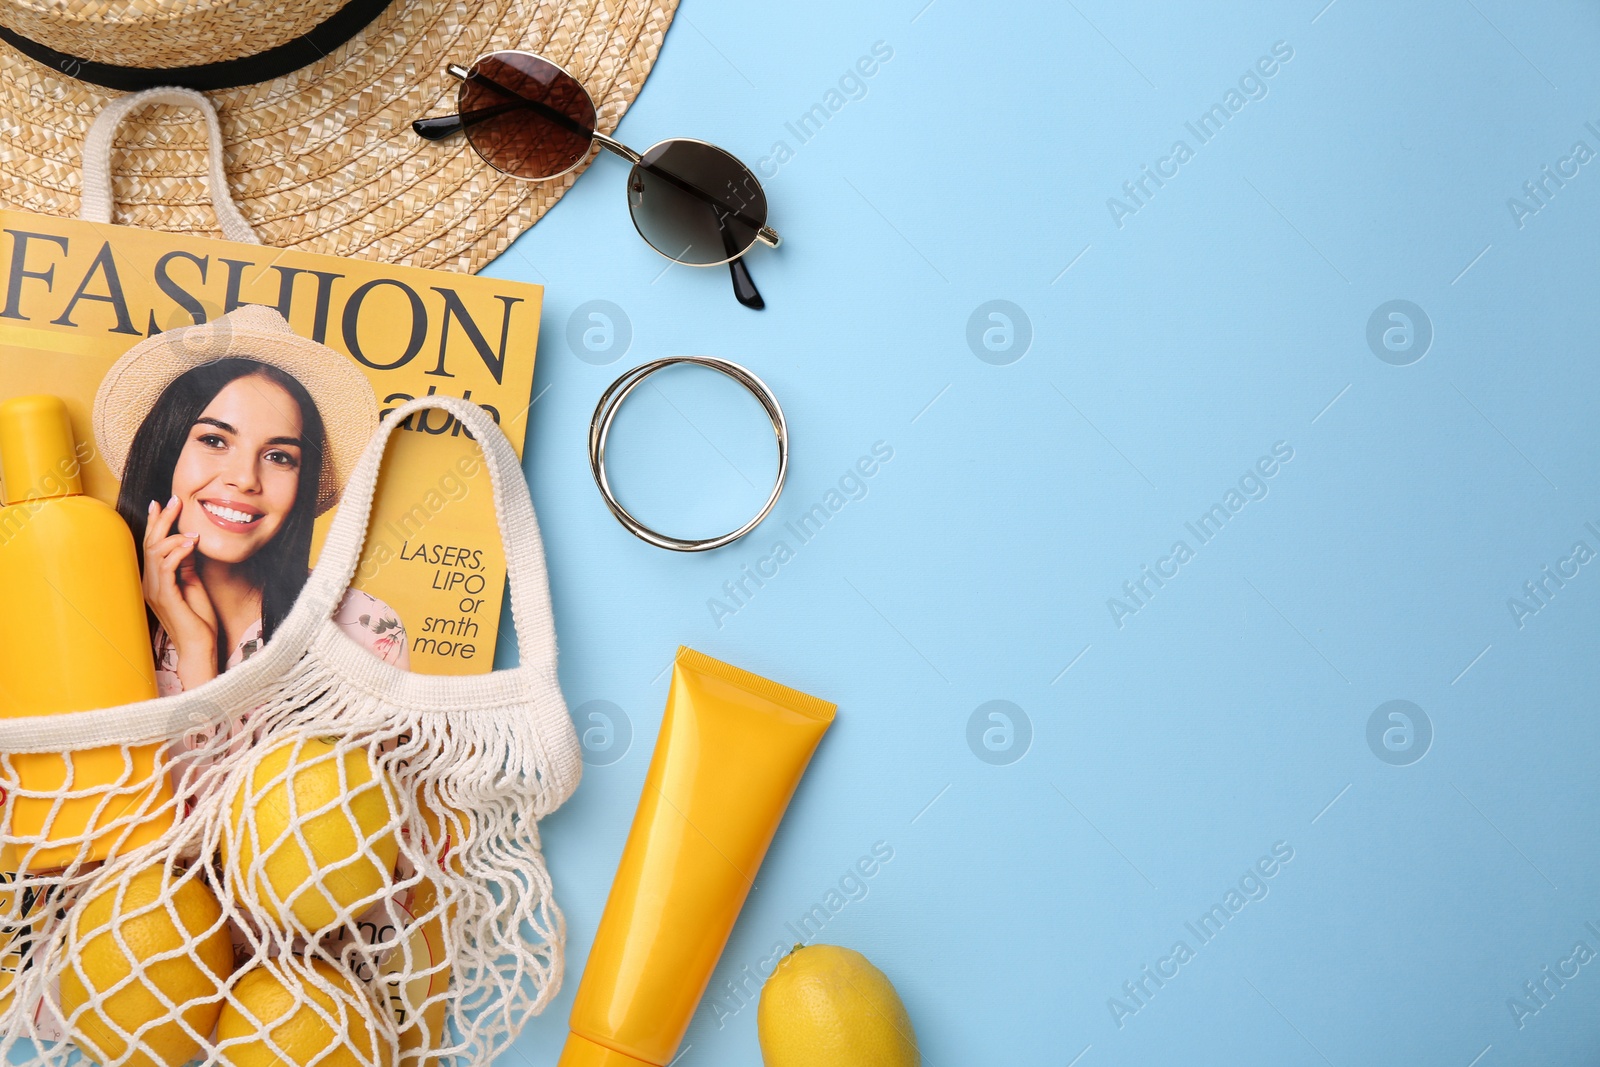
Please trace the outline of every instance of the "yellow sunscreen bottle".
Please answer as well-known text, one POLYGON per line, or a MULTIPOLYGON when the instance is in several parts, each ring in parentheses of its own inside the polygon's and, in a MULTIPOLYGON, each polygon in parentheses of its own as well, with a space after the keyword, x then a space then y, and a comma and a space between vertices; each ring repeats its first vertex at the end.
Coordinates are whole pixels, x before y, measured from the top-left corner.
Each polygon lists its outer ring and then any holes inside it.
MULTIPOLYGON (((0 615, 0 717, 13 718, 110 707, 155 698, 157 690, 138 562, 130 530, 112 506, 83 493, 77 452, 65 405, 55 396, 31 395, 0 402, 0 615)), ((9 754, 15 788, 6 801, 6 868, 42 871, 80 862, 100 861, 156 839, 172 822, 171 788, 165 774, 155 775, 156 748, 111 746, 77 751, 9 754)))

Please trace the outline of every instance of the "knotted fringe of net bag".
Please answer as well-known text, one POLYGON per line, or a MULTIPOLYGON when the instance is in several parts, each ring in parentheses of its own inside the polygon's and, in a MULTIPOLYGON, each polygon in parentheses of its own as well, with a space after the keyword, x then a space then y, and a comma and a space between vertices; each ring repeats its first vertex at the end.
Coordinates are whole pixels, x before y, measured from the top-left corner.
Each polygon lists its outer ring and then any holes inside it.
POLYGON ((0 1057, 11 1063, 163 1067, 194 1060, 245 1067, 391 1067, 488 1063, 559 990, 565 932, 540 849, 537 821, 568 798, 581 776, 580 748, 557 683, 555 639, 539 530, 517 457, 499 428, 475 404, 431 396, 404 404, 386 417, 351 477, 316 567, 289 615, 261 652, 195 691, 125 707, 0 722, 0 779, 10 799, 95 809, 95 836, 122 842, 105 864, 89 863, 90 835, 37 834, 0 836, 0 861, 13 880, 0 886, 0 922, 9 934, 0 964, 16 972, 0 1001, 0 1057), (350 640, 332 620, 359 560, 385 443, 399 423, 423 408, 444 408, 461 421, 482 447, 506 551, 521 665, 469 678, 420 675, 396 669, 350 640), (15 769, 28 755, 97 749, 122 763, 117 784, 75 783, 61 755, 35 755, 68 775, 61 790, 28 792, 15 769), (172 824, 147 844, 152 819, 172 824))

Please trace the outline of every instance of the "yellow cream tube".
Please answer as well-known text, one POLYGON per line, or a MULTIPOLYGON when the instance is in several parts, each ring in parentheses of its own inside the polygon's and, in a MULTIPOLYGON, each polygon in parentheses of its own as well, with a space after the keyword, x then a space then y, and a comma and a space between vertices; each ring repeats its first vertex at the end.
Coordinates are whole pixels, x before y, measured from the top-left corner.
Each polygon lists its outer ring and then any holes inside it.
POLYGON ((819 741, 833 719, 837 706, 681 646, 677 655, 663 722, 637 811, 579 988, 559 1067, 665 1067, 677 1051, 787 805, 819 741))

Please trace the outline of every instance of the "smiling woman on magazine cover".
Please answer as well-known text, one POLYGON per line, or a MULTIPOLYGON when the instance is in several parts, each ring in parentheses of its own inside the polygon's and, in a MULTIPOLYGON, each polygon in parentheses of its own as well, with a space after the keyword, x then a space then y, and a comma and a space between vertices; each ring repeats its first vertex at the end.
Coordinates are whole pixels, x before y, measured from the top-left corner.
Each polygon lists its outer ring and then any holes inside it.
MULTIPOLYGON (((249 305, 206 324, 158 335, 130 349, 102 383, 95 405, 96 435, 121 482, 116 506, 141 547, 143 582, 161 695, 192 689, 242 662, 261 648, 291 609, 308 576, 314 519, 333 505, 377 418, 372 389, 345 356, 290 332, 286 322, 273 310, 249 305), (108 421, 135 430, 114 449, 118 434, 108 421)), ((333 618, 352 639, 386 662, 409 669, 405 627, 387 603, 351 588, 333 618)))

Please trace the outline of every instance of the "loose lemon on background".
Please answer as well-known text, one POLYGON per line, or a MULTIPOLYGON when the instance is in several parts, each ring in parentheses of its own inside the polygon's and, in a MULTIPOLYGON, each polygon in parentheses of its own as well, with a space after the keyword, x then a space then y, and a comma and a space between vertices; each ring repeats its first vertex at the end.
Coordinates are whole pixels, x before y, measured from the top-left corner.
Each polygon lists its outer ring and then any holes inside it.
POLYGON ((104 1063, 119 1059, 129 1050, 129 1038, 143 1025, 163 1019, 140 1034, 124 1067, 176 1067, 197 1055, 201 1044, 183 1028, 208 1037, 221 1011, 220 984, 233 969, 232 942, 218 899, 197 876, 175 884, 181 876, 160 865, 111 875, 91 885, 69 923, 64 947, 70 962, 63 971, 60 984, 61 1003, 75 1044, 89 1060, 104 1063), (106 998, 73 1020, 74 1013, 102 993, 106 998), (150 962, 157 955, 188 947, 192 952, 150 962), (134 980, 107 995, 115 984, 132 974, 140 968, 134 980), (162 996, 176 1005, 176 1010, 165 1008, 162 996), (129 953, 117 943, 120 936, 129 953))
POLYGON ((889 979, 859 952, 830 944, 799 947, 780 962, 762 988, 758 1012, 758 1034, 765 1067, 919 1067, 920 1057, 909 1016, 889 979))
POLYGON ((246 882, 264 919, 288 928, 285 906, 299 927, 314 934, 336 923, 339 911, 378 894, 387 883, 398 856, 398 839, 390 827, 394 814, 385 788, 367 750, 356 747, 339 754, 337 742, 325 738, 297 740, 290 738, 265 750, 235 785, 230 804, 231 821, 222 849, 233 878, 246 882), (259 871, 255 871, 258 841, 263 859, 259 871))
POLYGON ((317 1067, 388 1067, 392 1062, 391 1037, 354 976, 320 959, 309 963, 316 980, 309 980, 280 960, 266 959, 252 966, 236 980, 216 1025, 219 1061, 232 1067, 302 1067, 317 1059, 317 1067), (318 983, 340 990, 337 996, 318 983), (318 1008, 332 1021, 332 1025, 318 1013, 318 1008))

